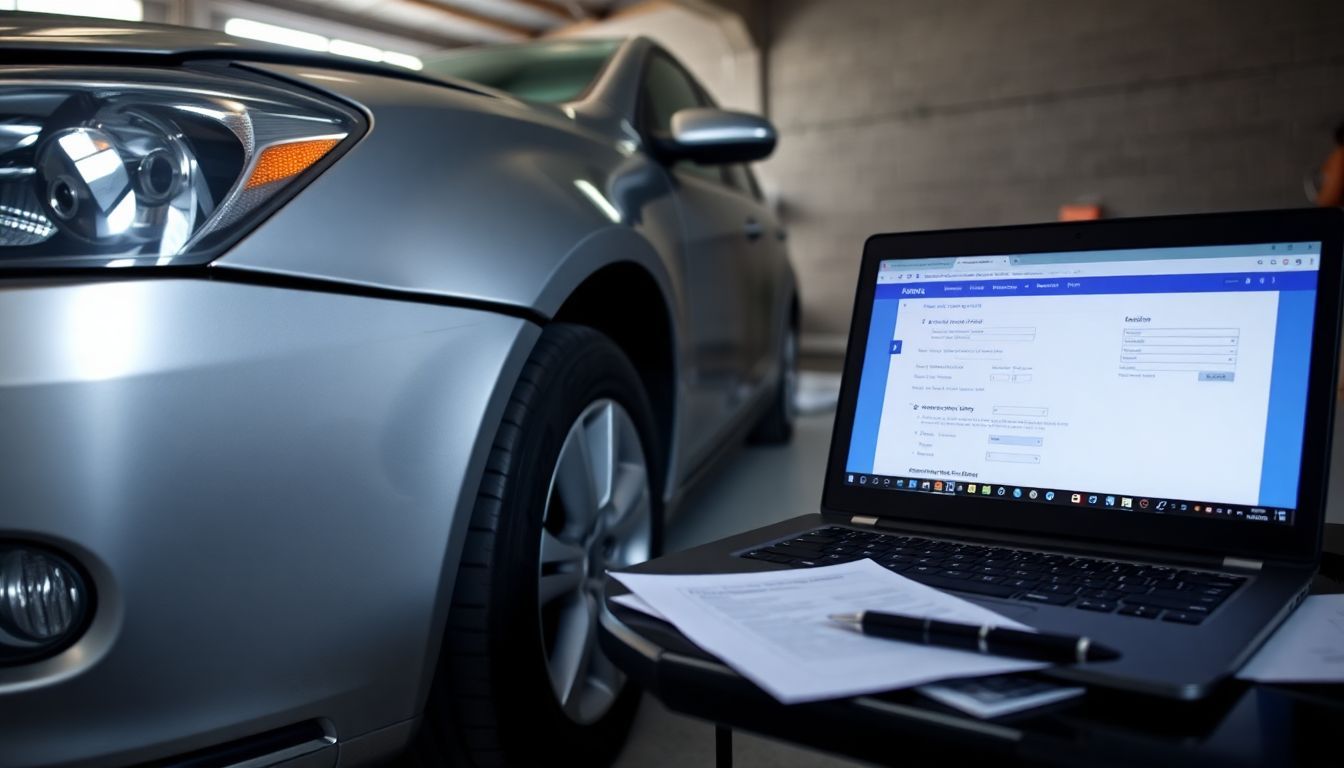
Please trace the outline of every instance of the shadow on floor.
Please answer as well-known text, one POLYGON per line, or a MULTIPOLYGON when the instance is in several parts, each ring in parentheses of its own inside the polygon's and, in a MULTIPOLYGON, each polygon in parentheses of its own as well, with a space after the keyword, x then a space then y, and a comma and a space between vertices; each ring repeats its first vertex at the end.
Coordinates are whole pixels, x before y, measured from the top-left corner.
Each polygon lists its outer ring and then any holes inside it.
MULTIPOLYGON (((715 761, 713 724, 673 714, 653 697, 644 696, 630 738, 615 765, 619 768, 669 768, 712 767, 715 761)), ((734 732, 734 768, 844 768, 860 764, 741 732, 734 732)))
POLYGON ((785 446, 750 446, 730 458, 684 501, 680 510, 668 523, 665 539, 667 552, 677 551, 799 515, 818 511, 833 419, 833 413, 803 415, 796 422, 794 439, 785 446))
MULTIPOLYGON (((821 490, 834 414, 826 412, 802 416, 796 425, 794 441, 782 447, 750 447, 733 456, 690 497, 669 524, 665 541, 667 551, 677 551, 819 509, 821 490)), ((650 696, 645 697, 625 749, 616 763, 617 768, 647 768, 714 765, 714 732, 712 724, 672 713, 650 696)), ((856 765, 850 762, 739 732, 734 737, 734 765, 740 767, 815 768, 856 765)))

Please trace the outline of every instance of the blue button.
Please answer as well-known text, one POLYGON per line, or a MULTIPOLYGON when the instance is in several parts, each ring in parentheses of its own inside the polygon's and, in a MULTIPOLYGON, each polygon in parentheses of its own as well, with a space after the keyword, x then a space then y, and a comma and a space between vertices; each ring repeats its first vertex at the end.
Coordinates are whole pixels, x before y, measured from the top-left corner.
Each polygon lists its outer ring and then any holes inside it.
POLYGON ((902 347, 902 340, 891 340, 889 352, 892 355, 896 355, 901 353, 902 347))

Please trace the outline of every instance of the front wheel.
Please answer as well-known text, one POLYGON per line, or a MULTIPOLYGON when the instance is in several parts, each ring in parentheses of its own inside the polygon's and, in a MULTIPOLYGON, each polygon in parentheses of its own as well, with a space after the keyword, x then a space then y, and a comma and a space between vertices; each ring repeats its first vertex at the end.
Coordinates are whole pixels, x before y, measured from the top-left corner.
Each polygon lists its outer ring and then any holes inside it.
POLYGON ((630 361, 608 337, 582 325, 554 324, 545 328, 513 391, 491 453, 459 568, 442 658, 416 752, 421 765, 602 765, 611 762, 622 745, 639 696, 597 646, 597 621, 606 571, 638 563, 657 553, 661 529, 661 467, 652 409, 630 361))
POLYGON ((622 403, 607 397, 591 402, 572 424, 562 444, 549 485, 541 528, 537 568, 538 619, 551 690, 570 721, 582 725, 597 724, 611 713, 625 687, 625 677, 597 648, 597 617, 603 594, 606 570, 626 567, 650 559, 652 546, 652 499, 649 485, 648 464, 635 422, 622 403))

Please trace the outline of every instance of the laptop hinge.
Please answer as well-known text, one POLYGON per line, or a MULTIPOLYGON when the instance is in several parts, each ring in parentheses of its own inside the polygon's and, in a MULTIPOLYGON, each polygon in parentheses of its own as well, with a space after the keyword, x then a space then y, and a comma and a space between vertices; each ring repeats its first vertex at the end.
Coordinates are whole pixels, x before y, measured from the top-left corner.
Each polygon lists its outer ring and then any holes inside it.
POLYGON ((876 526, 879 518, 871 516, 852 516, 850 522, 850 523, 855 525, 876 526))
POLYGON ((1234 568, 1243 570, 1260 571, 1263 567, 1263 561, 1243 558, 1232 557, 1228 556, 1223 558, 1223 567, 1228 568, 1234 568))

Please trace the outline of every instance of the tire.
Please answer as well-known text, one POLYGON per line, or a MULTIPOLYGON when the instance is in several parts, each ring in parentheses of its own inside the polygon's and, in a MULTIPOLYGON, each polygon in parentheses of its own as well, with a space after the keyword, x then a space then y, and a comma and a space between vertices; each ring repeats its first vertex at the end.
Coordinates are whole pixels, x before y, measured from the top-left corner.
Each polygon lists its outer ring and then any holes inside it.
POLYGON ((755 444, 776 445, 785 444, 791 440, 797 412, 795 400, 798 386, 798 337, 796 327, 791 323, 785 329, 781 343, 780 362, 780 374, 769 409, 755 427, 748 439, 755 444))
POLYGON ((439 668, 414 753, 414 764, 487 766, 557 764, 595 766, 610 764, 623 744, 638 701, 638 692, 602 654, 596 643, 596 611, 605 567, 623 567, 657 554, 661 532, 661 459, 652 409, 631 362, 607 336, 584 326, 553 324, 545 328, 515 386, 490 454, 460 564, 439 668), (584 462, 584 457, 614 456, 613 460, 584 462), (577 650, 590 649, 586 666, 577 650))

